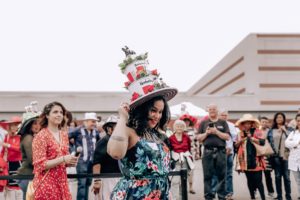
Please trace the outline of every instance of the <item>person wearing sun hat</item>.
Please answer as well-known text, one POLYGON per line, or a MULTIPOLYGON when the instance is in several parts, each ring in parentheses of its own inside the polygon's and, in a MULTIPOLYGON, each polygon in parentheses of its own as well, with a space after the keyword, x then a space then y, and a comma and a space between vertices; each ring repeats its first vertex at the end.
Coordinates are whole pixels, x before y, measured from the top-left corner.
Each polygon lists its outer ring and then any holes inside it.
MULTIPOLYGON (((107 144, 112 133, 117 123, 118 119, 118 117, 114 115, 110 115, 107 119, 103 125, 103 129, 104 129, 106 134, 102 139, 97 142, 93 161, 93 174, 108 173, 120 173, 119 164, 118 166, 118 161, 112 158, 107 152, 107 144)), ((103 199, 109 199, 110 195, 111 192, 119 180, 119 178, 107 178, 103 179, 94 179, 94 184, 93 186, 94 194, 97 195, 99 194, 102 198, 103 199)))
MULTIPOLYGON (((34 107, 37 107, 37 102, 35 101, 36 102, 31 102, 31 104, 30 105, 25 107, 25 112, 22 117, 23 119, 20 127, 17 134, 21 136, 21 142, 20 146, 22 154, 22 164, 20 168, 18 169, 17 174, 22 175, 31 175, 33 174, 32 153, 32 144, 34 136, 40 131, 41 127, 39 121, 40 112, 38 112, 38 110, 34 107)), ((23 194, 26 194, 27 188, 29 181, 29 180, 24 179, 22 180, 18 180, 18 183, 23 192, 23 194)), ((27 196, 23 195, 23 199, 25 200, 27 196)))
POLYGON ((265 168, 264 156, 256 156, 256 149, 253 143, 261 145, 265 145, 265 138, 262 132, 259 128, 260 124, 258 119, 254 118, 251 114, 244 114, 241 119, 236 122, 236 125, 240 130, 236 144, 237 150, 237 159, 236 170, 239 172, 244 172, 246 176, 247 180, 248 187, 251 199, 255 199, 255 192, 258 188, 262 200, 266 199, 265 198, 264 188, 262 180, 262 172, 265 168))
MULTIPOLYGON (((14 116, 9 120, 1 123, 6 127, 8 133, 5 137, 3 142, 0 142, 0 145, 3 147, 1 151, 1 157, 8 163, 8 167, 9 175, 15 175, 17 170, 21 165, 22 155, 20 149, 20 137, 17 133, 18 129, 18 126, 22 121, 21 117, 17 116, 14 116)), ((10 199, 14 196, 18 196, 18 199, 22 199, 23 197, 22 191, 15 180, 9 180, 7 185, 5 188, 5 197, 6 199, 10 199)))
POLYGON ((159 76, 158 70, 149 70, 148 53, 137 55, 127 47, 123 48, 127 58, 119 65, 122 71, 128 79, 124 86, 129 90, 131 97, 131 102, 121 104, 118 110, 119 114, 119 119, 115 128, 109 140, 107 148, 108 154, 119 161, 120 166, 123 176, 112 192, 110 199, 130 199, 134 200, 143 199, 158 199, 165 200, 169 199, 169 187, 168 175, 170 168, 170 151, 164 141, 166 137, 159 131, 165 129, 166 125, 170 118, 170 113, 167 101, 171 100, 177 93, 177 89, 168 86, 159 76))

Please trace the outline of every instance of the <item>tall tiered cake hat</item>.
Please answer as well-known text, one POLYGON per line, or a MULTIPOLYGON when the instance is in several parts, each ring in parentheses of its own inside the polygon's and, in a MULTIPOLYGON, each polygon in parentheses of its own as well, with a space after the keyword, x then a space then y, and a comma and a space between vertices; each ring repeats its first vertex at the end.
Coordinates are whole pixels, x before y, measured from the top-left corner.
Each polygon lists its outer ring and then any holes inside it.
POLYGON ((131 99, 130 108, 133 109, 150 99, 157 96, 163 96, 167 101, 173 98, 177 94, 178 90, 174 88, 167 86, 165 82, 159 76, 157 69, 151 70, 148 69, 149 63, 147 59, 148 53, 143 54, 136 56, 136 53, 126 46, 122 49, 125 53, 126 57, 124 61, 119 65, 123 74, 127 76, 128 80, 125 84, 125 88, 128 89, 131 94, 131 99))

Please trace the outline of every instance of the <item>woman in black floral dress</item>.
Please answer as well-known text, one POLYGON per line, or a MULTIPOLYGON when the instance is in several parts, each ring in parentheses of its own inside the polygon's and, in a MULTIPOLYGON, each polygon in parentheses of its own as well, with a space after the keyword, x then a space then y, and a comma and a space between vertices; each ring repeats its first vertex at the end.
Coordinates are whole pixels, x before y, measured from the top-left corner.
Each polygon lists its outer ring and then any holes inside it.
POLYGON ((111 197, 112 200, 148 200, 152 199, 159 200, 169 200, 169 186, 168 177, 170 162, 170 152, 165 141, 165 136, 160 132, 164 129, 170 118, 170 113, 167 101, 173 98, 177 93, 177 89, 169 87, 159 76, 158 70, 148 70, 149 63, 147 59, 148 55, 147 53, 135 57, 135 52, 126 47, 122 49, 125 52, 126 58, 119 66, 128 79, 124 86, 130 91, 132 96, 130 104, 124 102, 119 108, 119 119, 115 128, 108 142, 107 151, 110 156, 120 161, 120 166, 123 176, 112 192, 111 197))
POLYGON ((163 128, 170 116, 168 107, 164 98, 160 96, 154 98, 138 107, 129 113, 129 120, 126 115, 129 108, 129 104, 123 104, 121 108, 119 109, 120 119, 110 140, 108 146, 108 151, 111 156, 117 159, 121 159, 120 164, 123 177, 116 186, 110 198, 114 200, 129 199, 135 200, 148 199, 161 199, 165 200, 169 199, 169 188, 168 177, 170 162, 170 156, 169 149, 163 141, 163 135, 159 132, 159 128, 163 128), (116 149, 117 145, 120 147, 123 144, 120 142, 126 143, 128 147, 127 151, 121 152, 126 155, 121 154, 119 149, 116 149), (126 135, 128 137, 127 141, 123 141, 126 135), (114 141, 111 139, 115 137, 114 141))

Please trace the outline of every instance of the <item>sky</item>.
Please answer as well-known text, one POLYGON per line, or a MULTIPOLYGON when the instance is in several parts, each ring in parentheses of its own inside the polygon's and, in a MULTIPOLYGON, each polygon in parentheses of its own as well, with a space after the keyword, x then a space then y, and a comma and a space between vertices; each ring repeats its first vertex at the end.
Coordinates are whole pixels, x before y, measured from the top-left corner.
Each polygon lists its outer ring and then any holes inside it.
POLYGON ((250 1, 236 0, 217 1, 191 0, 153 0, 149 1, 141 0, 80 1, 76 0, 26 1, 18 0, 14 1, 0 1, 0 91, 126 91, 123 87, 126 77, 121 72, 118 66, 126 56, 120 49, 125 45, 139 53, 149 52, 150 69, 158 69, 165 82, 169 85, 177 88, 181 91, 188 90, 231 50, 250 33, 299 33, 300 22, 299 1, 249 0, 250 1))

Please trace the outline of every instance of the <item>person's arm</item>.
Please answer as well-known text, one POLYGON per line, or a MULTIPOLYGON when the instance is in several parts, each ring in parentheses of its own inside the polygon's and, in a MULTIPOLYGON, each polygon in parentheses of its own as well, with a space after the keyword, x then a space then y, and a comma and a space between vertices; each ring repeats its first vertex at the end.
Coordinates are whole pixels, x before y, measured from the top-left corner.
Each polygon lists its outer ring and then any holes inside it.
POLYGON ((248 138, 245 137, 243 138, 240 136, 241 132, 239 132, 238 135, 237 140, 235 144, 235 147, 238 148, 239 148, 242 143, 248 138))
POLYGON ((100 174, 100 172, 101 166, 103 162, 106 158, 105 158, 107 154, 106 152, 108 139, 104 137, 104 138, 96 143, 96 146, 93 157, 93 173, 100 174), (98 167, 95 167, 96 166, 98 167))
POLYGON ((228 140, 230 139, 230 135, 228 126, 226 122, 224 121, 225 130, 226 132, 224 133, 218 130, 215 126, 213 127, 209 127, 207 131, 208 133, 213 134, 217 136, 221 139, 224 140, 228 140))
POLYGON ((62 164, 62 163, 66 165, 68 167, 74 167, 76 166, 78 161, 78 157, 76 157, 70 154, 66 155, 64 155, 51 160, 48 160, 46 163, 46 170, 49 169, 56 167, 58 165, 62 164))
POLYGON ((69 143, 73 145, 75 144, 75 140, 77 135, 77 129, 74 130, 68 133, 68 135, 69 143))
POLYGON ((200 133, 197 137, 198 141, 201 143, 207 138, 209 133, 207 132, 203 133, 200 133))
POLYGON ((274 152, 277 152, 275 147, 273 137, 273 132, 272 134, 273 130, 274 129, 270 129, 267 134, 267 139, 271 146, 274 152))
POLYGON ((192 153, 192 142, 188 134, 186 134, 188 142, 188 148, 191 153, 192 153))
POLYGON ((288 123, 288 127, 290 127, 294 129, 296 126, 296 120, 294 119, 292 120, 288 123))
POLYGON ((119 112, 120 117, 112 134, 109 140, 107 148, 107 153, 113 158, 118 160, 123 158, 125 155, 127 151, 129 142, 129 138, 131 130, 128 126, 127 128, 128 117, 129 105, 125 103, 123 103, 118 110, 119 112))
POLYGON ((19 152, 20 150, 20 144, 14 144, 6 143, 1 144, 4 146, 2 147, 4 147, 11 151, 19 152))
POLYGON ((56 158, 51 160, 47 160, 46 151, 47 153, 47 139, 44 134, 45 133, 41 133, 36 136, 33 141, 32 146, 32 156, 34 169, 39 173, 43 172, 44 171, 55 167, 59 165, 64 163, 65 164, 75 165, 77 162, 77 158, 74 156, 70 155, 60 156, 56 158))
MULTIPOLYGON (((93 174, 100 174, 101 170, 101 164, 98 163, 98 164, 93 165, 93 174)), ((99 180, 101 179, 97 178, 96 177, 96 181, 98 179, 99 180)))
POLYGON ((20 144, 11 144, 6 141, 8 140, 7 137, 5 137, 4 141, 0 141, 0 146, 4 146, 2 147, 6 148, 11 151, 18 151, 19 153, 20 149, 20 144))
POLYGON ((3 144, 5 140, 5 139, 2 141, 0 141, 0 146, 2 146, 1 153, 0 152, 0 157, 3 158, 4 157, 5 147, 4 148, 3 144))
POLYGON ((66 167, 76 167, 78 162, 79 156, 81 155, 77 156, 70 154, 69 149, 70 149, 69 146, 70 145, 69 142, 68 132, 66 131, 62 133, 62 137, 65 144, 64 144, 68 150, 65 154, 63 159, 65 163, 66 167))
POLYGON ((221 139, 226 141, 230 139, 231 135, 230 137, 230 130, 228 125, 227 122, 222 120, 224 128, 224 132, 223 132, 219 130, 214 126, 215 127, 209 129, 212 129, 212 133, 219 137, 221 139))
POLYGON ((261 139, 253 137, 251 137, 252 142, 253 142, 262 146, 265 144, 265 139, 261 139))
MULTIPOLYGON (((101 188, 101 179, 99 178, 95 178, 94 181, 93 187, 93 191, 95 195, 99 193, 101 188)), ((93 165, 93 174, 100 174, 101 170, 101 164, 97 164, 93 165)))
POLYGON ((293 137, 294 135, 292 131, 291 135, 290 133, 288 137, 285 141, 285 145, 288 149, 292 149, 297 147, 299 145, 299 141, 294 140, 293 137))
POLYGON ((220 131, 214 127, 214 128, 211 129, 216 129, 212 131, 213 133, 221 139, 224 140, 229 140, 230 138, 230 134, 226 133, 224 133, 220 131))
POLYGON ((32 146, 33 136, 31 135, 26 135, 23 139, 22 143, 24 147, 25 152, 28 162, 32 164, 32 146))
POLYGON ((55 158, 56 159, 48 160, 46 161, 45 166, 45 170, 47 170, 55 167, 61 164, 67 164, 67 156, 62 156, 55 158))
POLYGON ((234 144, 237 140, 238 136, 238 132, 236 127, 234 126, 233 126, 231 131, 230 129, 231 136, 234 144))
POLYGON ((261 130, 256 129, 253 135, 250 134, 251 140, 252 142, 262 146, 265 145, 265 140, 266 136, 264 134, 261 130))
POLYGON ((100 132, 97 131, 96 139, 97 143, 101 138, 100 137, 100 132))
POLYGON ((206 130, 204 126, 206 124, 204 123, 206 122, 202 121, 199 126, 199 129, 198 133, 200 133, 196 136, 198 141, 201 143, 207 138, 209 133, 207 128, 206 130))

